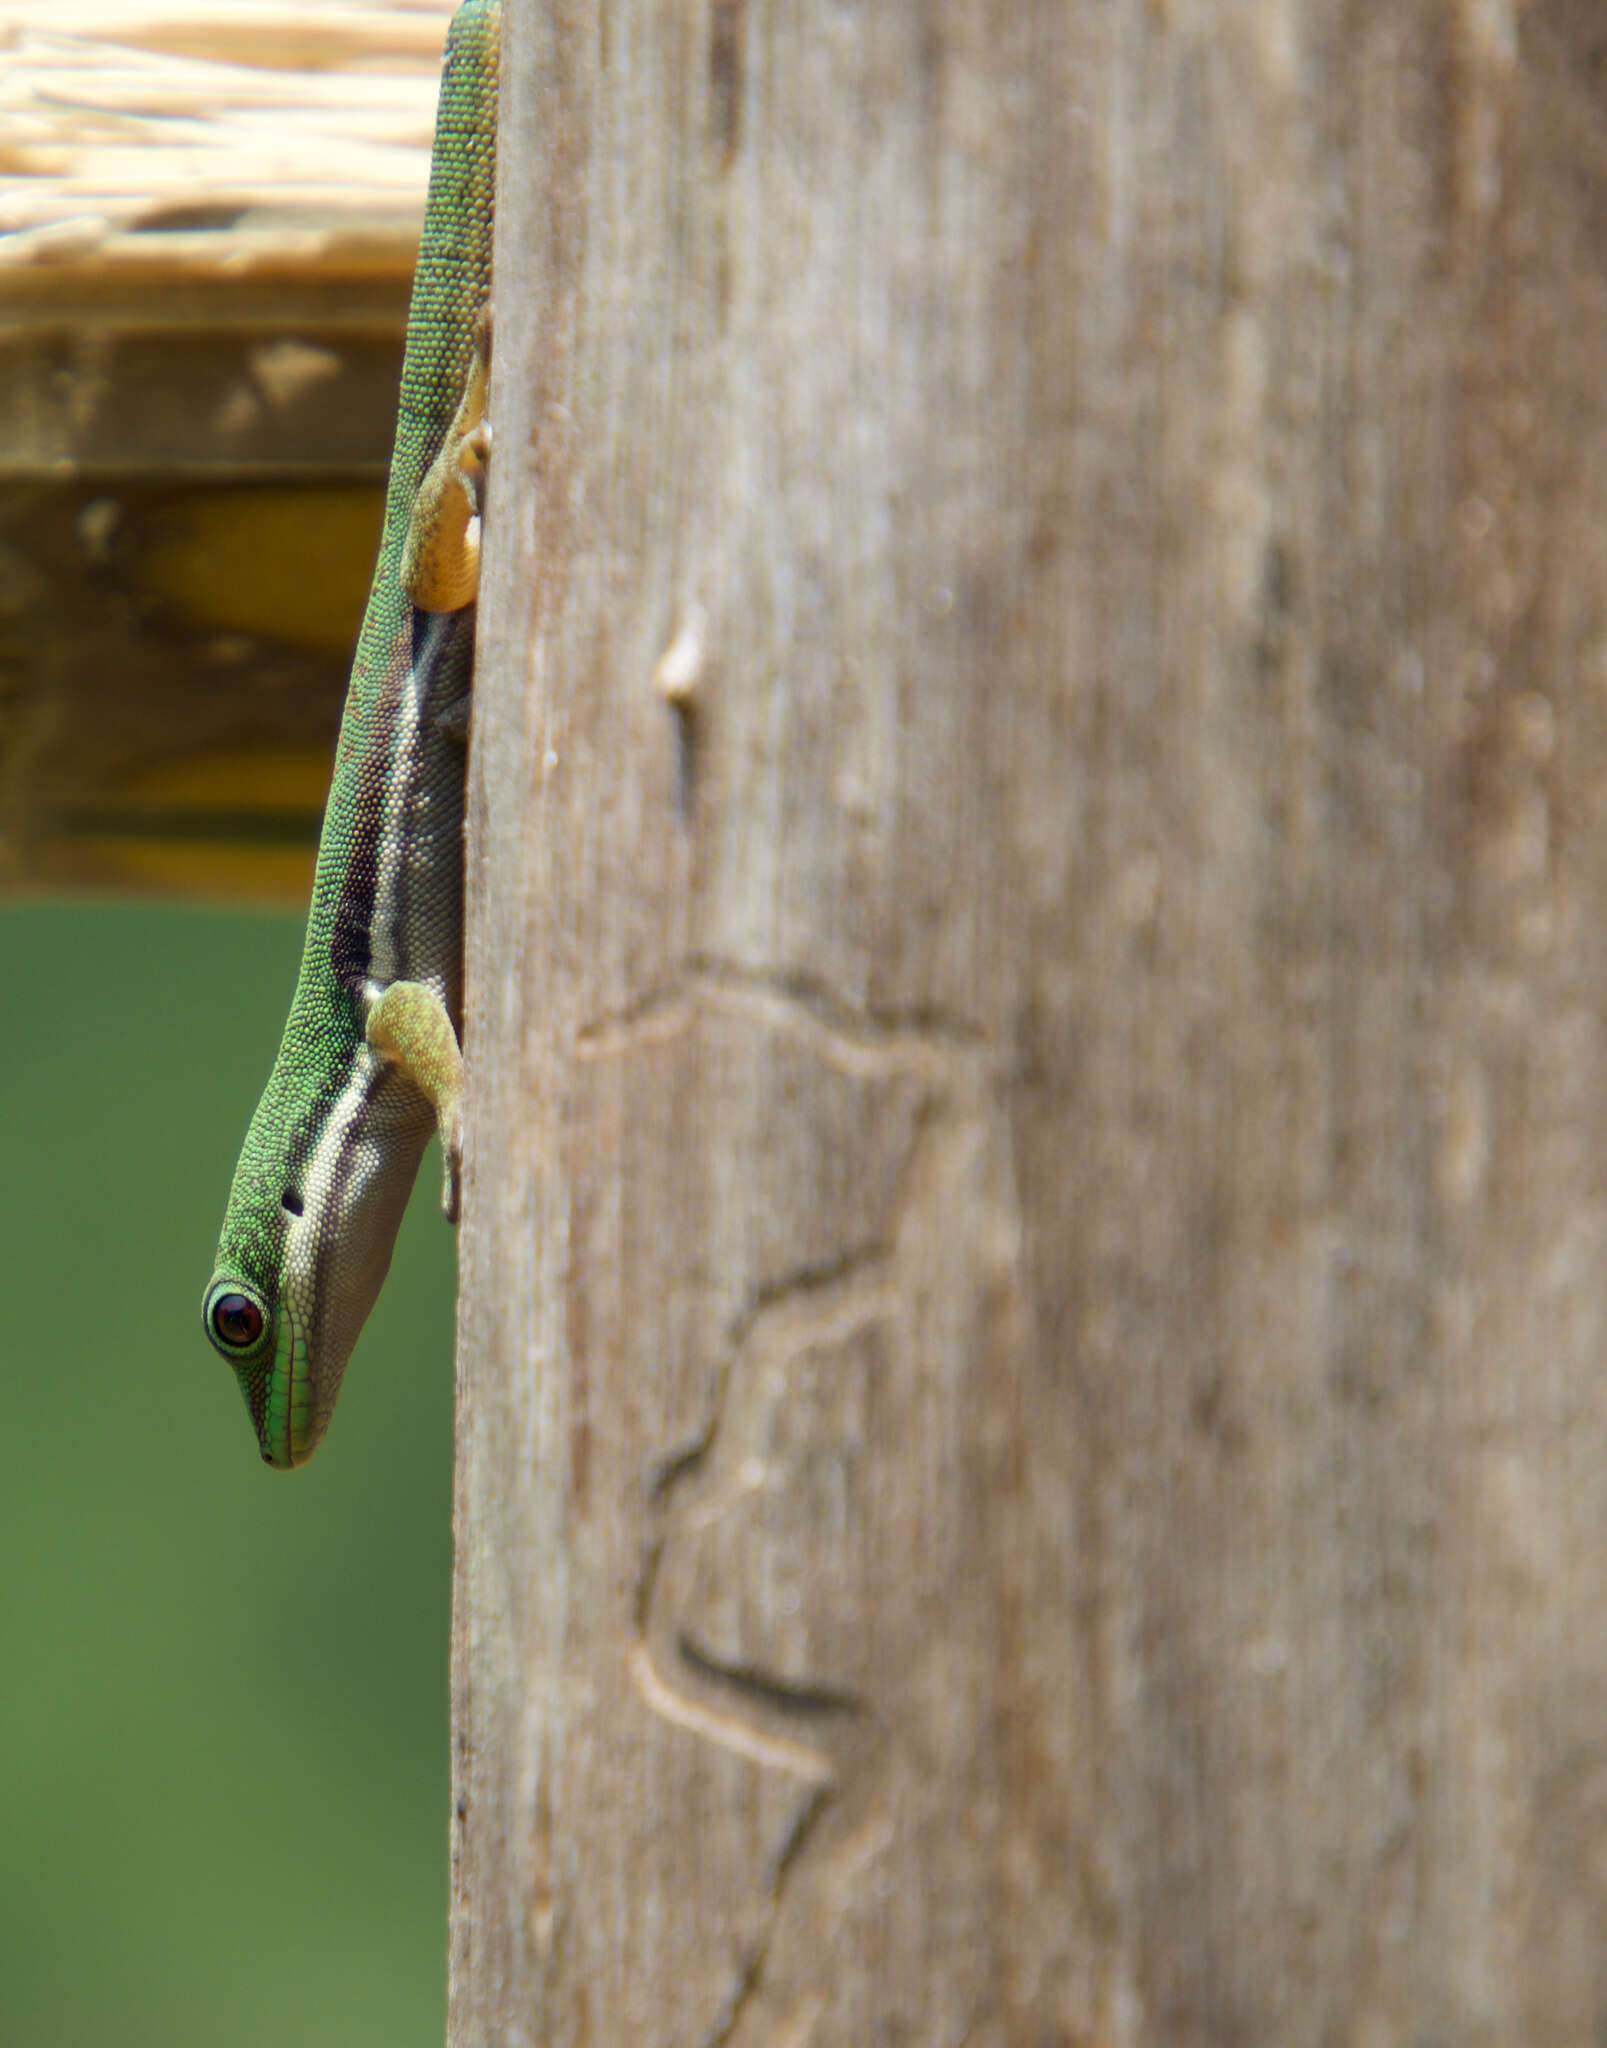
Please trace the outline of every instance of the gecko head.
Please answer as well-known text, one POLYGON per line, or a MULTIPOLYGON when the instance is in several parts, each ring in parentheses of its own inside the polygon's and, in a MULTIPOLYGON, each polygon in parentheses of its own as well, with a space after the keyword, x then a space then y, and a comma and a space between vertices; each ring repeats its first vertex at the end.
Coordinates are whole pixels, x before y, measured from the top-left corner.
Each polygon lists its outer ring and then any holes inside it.
MULTIPOLYGON (((314 1173, 293 1182, 289 1176, 265 1230, 259 1202, 231 1203, 214 1271, 203 1298, 201 1319, 209 1341, 236 1373, 264 1462, 276 1470, 291 1470, 311 1460, 331 1421, 351 1354, 385 1277, 412 1175, 355 1171, 333 1175, 333 1196, 327 1177, 314 1173)), ((413 1122, 427 1130, 427 1110, 413 1122)))
POLYGON ((268 1290, 241 1274, 221 1268, 210 1281, 203 1300, 203 1324, 209 1340, 235 1371, 255 1431, 262 1460, 276 1470, 289 1470, 308 1462, 325 1432, 339 1383, 339 1373, 326 1401, 318 1397, 319 1377, 311 1372, 308 1348, 287 1305, 276 1303, 268 1290))

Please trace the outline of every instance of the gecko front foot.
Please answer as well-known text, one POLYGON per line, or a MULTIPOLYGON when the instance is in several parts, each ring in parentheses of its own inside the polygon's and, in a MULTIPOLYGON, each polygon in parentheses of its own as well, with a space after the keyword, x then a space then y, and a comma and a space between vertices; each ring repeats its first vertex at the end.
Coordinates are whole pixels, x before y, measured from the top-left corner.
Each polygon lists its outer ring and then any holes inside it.
POLYGON ((488 306, 475 321, 473 353, 461 401, 435 458, 420 485, 411 510, 398 577, 410 601, 421 610, 433 613, 455 612, 474 602, 478 591, 482 499, 491 445, 490 425, 486 415, 492 332, 488 306))
POLYGON ((463 1062, 457 1035, 444 1005, 435 991, 420 982, 398 981, 387 987, 369 1008, 365 1023, 365 1036, 369 1046, 425 1094, 434 1109, 443 1150, 443 1212, 450 1223, 458 1220, 461 1190, 463 1062))

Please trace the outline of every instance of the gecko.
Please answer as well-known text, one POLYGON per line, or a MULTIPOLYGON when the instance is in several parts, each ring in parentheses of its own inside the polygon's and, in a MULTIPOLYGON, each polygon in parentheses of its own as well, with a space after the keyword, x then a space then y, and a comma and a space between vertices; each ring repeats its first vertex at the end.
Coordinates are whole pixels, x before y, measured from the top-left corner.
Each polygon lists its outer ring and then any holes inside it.
POLYGON ((460 1202, 463 1063, 460 1051, 464 792, 481 521, 489 442, 490 291, 500 0, 464 0, 449 25, 422 234, 406 332, 397 424, 378 559, 355 654, 319 845, 303 957, 281 1045, 240 1153, 202 1311, 206 1336, 237 1373, 264 1462, 278 1470, 305 1464, 326 1432, 355 1341, 381 1288, 418 1167, 432 1131, 442 1137, 444 1214, 455 1223, 460 1202))

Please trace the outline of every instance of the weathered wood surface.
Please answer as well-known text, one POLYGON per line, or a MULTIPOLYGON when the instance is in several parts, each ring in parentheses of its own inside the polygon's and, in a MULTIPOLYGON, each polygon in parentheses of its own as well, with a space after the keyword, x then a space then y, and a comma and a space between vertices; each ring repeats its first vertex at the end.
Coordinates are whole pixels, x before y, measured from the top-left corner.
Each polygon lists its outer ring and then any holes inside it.
POLYGON ((285 6, 210 0, 0 0, 0 891, 70 887, 244 894, 304 904, 355 631, 373 567, 449 0, 381 7, 354 0, 285 6))
POLYGON ((76 279, 122 271, 160 284, 224 271, 242 277, 267 264, 304 272, 322 252, 337 283, 358 244, 381 269, 416 250, 445 21, 456 1, 301 0, 0 0, 0 288, 9 300, 30 271, 68 269, 76 279))
POLYGON ((457 2048, 571 2044, 1585 2043, 1607 2027, 1607 573, 1607 109, 1597 8, 1499 0, 941 1, 856 7, 711 0, 685 7, 510 10, 498 257, 497 449, 472 781, 469 1192, 462 1248, 451 2037, 457 2048))

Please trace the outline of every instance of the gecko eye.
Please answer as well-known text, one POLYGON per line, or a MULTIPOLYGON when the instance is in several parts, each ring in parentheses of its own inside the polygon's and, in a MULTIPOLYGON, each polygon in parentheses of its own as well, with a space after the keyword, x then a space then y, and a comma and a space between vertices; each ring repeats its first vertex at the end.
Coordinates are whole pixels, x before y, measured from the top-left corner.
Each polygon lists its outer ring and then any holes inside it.
POLYGON ((209 1321, 212 1334, 220 1345, 235 1351, 247 1350, 257 1342, 263 1332, 264 1320, 261 1308, 246 1295, 231 1291, 219 1295, 210 1308, 209 1321))
POLYGON ((265 1348, 272 1338, 272 1319, 266 1303, 256 1290, 230 1276, 215 1276, 203 1298, 203 1324, 209 1339, 239 1370, 265 1348))

